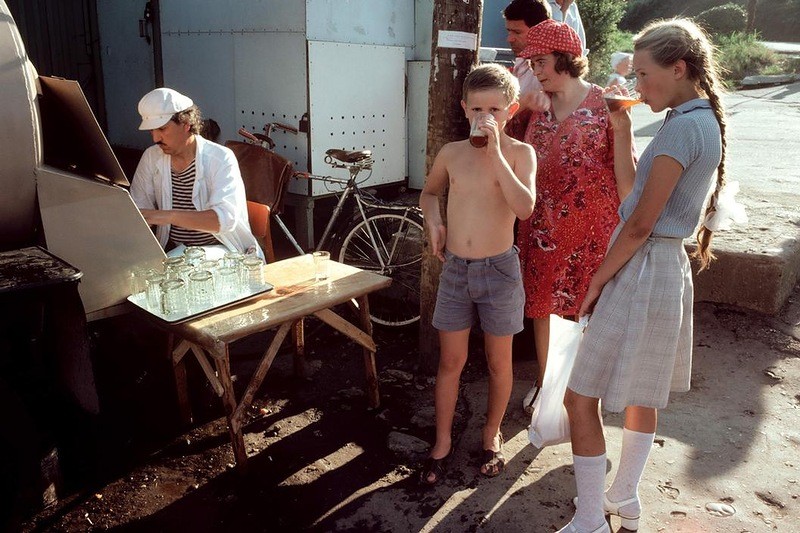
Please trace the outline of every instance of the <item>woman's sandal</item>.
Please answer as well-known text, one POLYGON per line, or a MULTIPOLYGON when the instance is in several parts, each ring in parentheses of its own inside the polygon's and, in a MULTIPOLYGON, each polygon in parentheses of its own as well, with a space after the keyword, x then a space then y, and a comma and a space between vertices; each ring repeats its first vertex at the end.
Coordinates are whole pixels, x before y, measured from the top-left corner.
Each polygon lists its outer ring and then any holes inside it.
POLYGON ((496 451, 489 449, 484 449, 482 453, 482 461, 480 469, 481 474, 487 477, 494 477, 500 474, 504 469, 507 461, 502 451, 502 448, 504 441, 502 434, 499 434, 500 450, 496 451))
POLYGON ((439 483, 444 476, 446 469, 445 463, 448 461, 452 453, 452 446, 450 450, 444 457, 437 459, 430 457, 427 458, 424 463, 419 475, 419 482, 421 485, 431 487, 439 483), (433 474, 433 480, 429 479, 433 474))

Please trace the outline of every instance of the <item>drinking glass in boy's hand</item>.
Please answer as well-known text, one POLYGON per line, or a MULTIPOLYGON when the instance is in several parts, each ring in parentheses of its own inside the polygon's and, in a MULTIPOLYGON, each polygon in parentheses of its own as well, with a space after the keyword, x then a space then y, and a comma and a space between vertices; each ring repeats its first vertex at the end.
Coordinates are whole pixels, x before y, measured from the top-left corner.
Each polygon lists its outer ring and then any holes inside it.
POLYGON ((488 142, 488 137, 486 132, 481 129, 489 115, 481 113, 474 116, 471 122, 469 141, 472 146, 477 148, 481 148, 486 146, 488 142))

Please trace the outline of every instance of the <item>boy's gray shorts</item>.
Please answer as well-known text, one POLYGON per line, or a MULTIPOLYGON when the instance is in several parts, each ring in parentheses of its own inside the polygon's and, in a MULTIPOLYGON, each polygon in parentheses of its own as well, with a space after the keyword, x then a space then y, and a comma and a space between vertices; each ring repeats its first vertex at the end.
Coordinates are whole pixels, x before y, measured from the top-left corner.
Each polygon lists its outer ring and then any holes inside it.
POLYGON ((445 261, 440 278, 435 308, 432 323, 435 328, 445 331, 459 331, 472 327, 477 312, 483 332, 498 336, 506 336, 515 334, 523 330, 524 292, 518 255, 519 250, 516 245, 504 253, 481 259, 466 259, 458 257, 445 250, 445 261))

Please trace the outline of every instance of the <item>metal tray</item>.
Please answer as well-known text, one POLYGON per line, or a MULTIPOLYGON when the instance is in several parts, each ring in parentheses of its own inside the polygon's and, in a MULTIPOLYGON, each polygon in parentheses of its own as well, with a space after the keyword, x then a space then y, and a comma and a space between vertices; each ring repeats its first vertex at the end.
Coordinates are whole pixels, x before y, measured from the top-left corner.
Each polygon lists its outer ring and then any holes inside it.
POLYGON ((145 292, 129 295, 127 300, 141 309, 165 322, 172 324, 189 320, 236 304, 247 300, 255 296, 271 291, 274 287, 270 283, 266 283, 258 289, 251 289, 248 291, 228 300, 215 300, 210 308, 193 308, 182 314, 172 314, 168 315, 164 314, 159 310, 154 310, 147 305, 145 292))

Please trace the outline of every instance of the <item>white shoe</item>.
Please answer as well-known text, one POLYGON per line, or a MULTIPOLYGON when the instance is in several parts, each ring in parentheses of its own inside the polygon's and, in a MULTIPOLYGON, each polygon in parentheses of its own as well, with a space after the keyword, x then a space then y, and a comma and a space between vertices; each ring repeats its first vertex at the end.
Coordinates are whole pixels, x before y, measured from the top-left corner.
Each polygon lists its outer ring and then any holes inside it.
MULTIPOLYGON (((614 515, 619 517, 621 522, 621 526, 627 530, 637 532, 641 509, 641 505, 637 496, 618 502, 611 502, 608 498, 606 494, 604 494, 603 508, 606 515, 614 515), (627 509, 625 513, 621 513, 620 509, 626 507, 635 504, 635 509, 627 509)), ((573 498, 573 503, 577 508, 577 496, 573 498)))
POLYGON ((565 527, 557 531, 556 533, 611 533, 611 530, 607 522, 604 522, 601 526, 594 530, 590 532, 584 532, 580 531, 574 526, 571 520, 565 527))
POLYGON ((523 400, 522 405, 523 409, 526 414, 532 414, 533 410, 533 405, 537 398, 541 389, 538 385, 534 384, 532 388, 528 391, 523 400))

